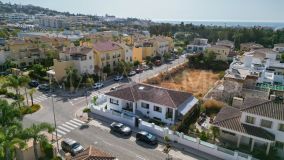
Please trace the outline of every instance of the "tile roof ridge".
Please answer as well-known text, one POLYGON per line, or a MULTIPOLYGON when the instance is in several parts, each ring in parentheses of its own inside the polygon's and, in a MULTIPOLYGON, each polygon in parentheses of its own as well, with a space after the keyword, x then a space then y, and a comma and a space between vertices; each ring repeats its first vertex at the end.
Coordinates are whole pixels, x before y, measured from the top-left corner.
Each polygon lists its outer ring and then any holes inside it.
POLYGON ((233 116, 219 121, 213 122, 213 124, 216 124, 226 121, 233 119, 240 118, 242 116, 240 115, 235 115, 233 116))
POLYGON ((168 91, 170 90, 166 90, 166 92, 170 98, 170 101, 173 103, 174 107, 178 108, 177 107, 177 106, 174 102, 171 96, 168 91))
POLYGON ((241 109, 241 111, 245 111, 245 110, 257 107, 264 104, 273 102, 274 104, 274 101, 270 100, 267 101, 254 105, 244 108, 241 109))

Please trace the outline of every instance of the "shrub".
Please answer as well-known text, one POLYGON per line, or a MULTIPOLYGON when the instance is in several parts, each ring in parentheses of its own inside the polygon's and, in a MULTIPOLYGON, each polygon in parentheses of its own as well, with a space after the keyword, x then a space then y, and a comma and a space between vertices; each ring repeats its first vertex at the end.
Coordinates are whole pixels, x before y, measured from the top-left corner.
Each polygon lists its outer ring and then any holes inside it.
POLYGON ((40 105, 39 104, 35 104, 29 107, 21 107, 21 112, 23 115, 27 114, 31 114, 39 110, 40 109, 40 105))
POLYGON ((222 79, 225 75, 225 72, 224 71, 220 71, 218 77, 220 78, 218 79, 222 79))
POLYGON ((5 88, 1 88, 0 91, 0 95, 5 95, 7 93, 7 89, 5 88))
POLYGON ((54 154, 53 156, 53 146, 49 143, 44 141, 44 142, 41 143, 41 147, 42 147, 44 154, 45 152, 45 157, 49 159, 53 158, 54 154))
POLYGON ((15 96, 15 94, 11 92, 8 92, 5 94, 7 98, 14 98, 15 96))
POLYGON ((195 123, 197 119, 199 114, 199 110, 200 109, 196 109, 195 109, 193 114, 193 112, 189 112, 185 115, 184 116, 182 119, 182 121, 178 123, 175 127, 175 130, 179 132, 188 133, 188 131, 190 127, 190 125, 195 123), (198 113, 194 113, 197 112, 198 112, 198 113))
POLYGON ((90 108, 84 108, 83 111, 83 113, 87 113, 91 112, 90 108))
POLYGON ((215 100, 211 99, 206 101, 205 101, 202 106, 202 108, 204 107, 206 111, 207 114, 209 115, 218 113, 220 110, 224 105, 222 102, 215 100))
POLYGON ((208 136, 203 130, 199 136, 200 140, 205 141, 209 140, 208 139, 208 136))

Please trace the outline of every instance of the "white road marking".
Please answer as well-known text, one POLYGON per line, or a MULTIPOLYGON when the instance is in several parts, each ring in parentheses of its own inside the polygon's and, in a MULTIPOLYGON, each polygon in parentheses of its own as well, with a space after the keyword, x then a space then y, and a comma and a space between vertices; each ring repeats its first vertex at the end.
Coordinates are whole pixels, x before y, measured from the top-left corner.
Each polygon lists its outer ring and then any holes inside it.
POLYGON ((68 122, 65 123, 71 126, 76 128, 80 126, 78 126, 72 123, 68 122))
POLYGON ((145 158, 141 157, 143 156, 137 155, 136 154, 136 158, 140 160, 145 160, 145 158))
POLYGON ((60 127, 60 129, 65 131, 68 132, 72 131, 61 126, 58 126, 59 129, 60 127))
POLYGON ((73 120, 68 121, 70 122, 77 125, 81 126, 82 124, 79 123, 73 120))
POLYGON ((82 124, 86 123, 82 121, 81 120, 74 118, 73 120, 78 122, 82 124))
POLYGON ((63 124, 61 125, 72 130, 74 129, 76 129, 65 124, 63 124))
POLYGON ((67 134, 63 131, 57 128, 56 131, 63 135, 67 134))

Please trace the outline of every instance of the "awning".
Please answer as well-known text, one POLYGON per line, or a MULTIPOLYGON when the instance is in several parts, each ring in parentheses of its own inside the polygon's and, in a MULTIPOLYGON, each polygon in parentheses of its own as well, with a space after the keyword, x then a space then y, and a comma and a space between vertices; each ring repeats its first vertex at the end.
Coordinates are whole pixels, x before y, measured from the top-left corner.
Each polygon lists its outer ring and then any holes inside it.
POLYGON ((186 103, 182 106, 178 108, 178 111, 183 115, 184 115, 189 111, 198 103, 198 99, 194 97, 191 99, 186 103))

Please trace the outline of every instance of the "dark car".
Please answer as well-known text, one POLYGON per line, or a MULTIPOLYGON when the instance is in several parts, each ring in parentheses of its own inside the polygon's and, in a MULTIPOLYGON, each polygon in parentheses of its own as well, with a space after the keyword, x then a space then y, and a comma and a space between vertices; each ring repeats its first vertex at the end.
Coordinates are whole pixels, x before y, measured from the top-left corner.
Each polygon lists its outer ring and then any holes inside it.
POLYGON ((123 76, 121 75, 122 76, 118 75, 116 76, 115 76, 113 80, 115 81, 119 81, 123 80, 123 76))
POLYGON ((118 133, 122 135, 127 136, 131 135, 132 132, 130 127, 127 126, 121 123, 113 122, 110 126, 111 131, 118 133))
POLYGON ((152 145, 156 145, 158 142, 157 138, 155 138, 157 137, 153 135, 148 132, 144 131, 141 131, 137 133, 136 136, 136 140, 145 142, 146 143, 152 145))
POLYGON ((69 138, 65 139, 61 142, 61 144, 62 150, 65 152, 67 152, 71 154, 73 156, 77 155, 77 154, 82 152, 83 150, 84 152, 84 149, 82 145, 74 140, 73 140, 69 138))
POLYGON ((141 68, 138 68, 134 71, 138 74, 143 72, 143 69, 141 68))
POLYGON ((38 89, 42 91, 49 91, 50 90, 50 86, 47 84, 42 84, 38 86, 38 89))
POLYGON ((37 87, 39 86, 39 82, 35 81, 37 80, 33 80, 29 82, 29 86, 32 87, 36 88, 37 87))

